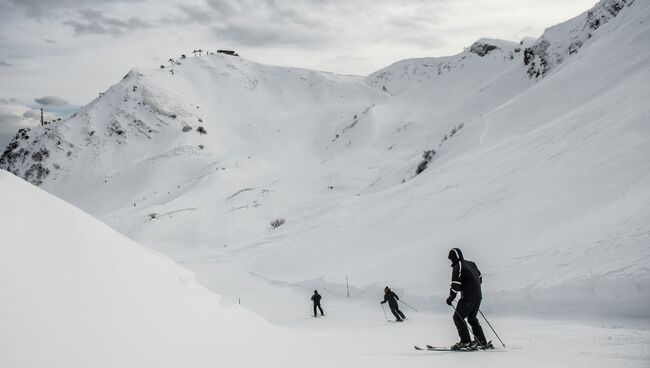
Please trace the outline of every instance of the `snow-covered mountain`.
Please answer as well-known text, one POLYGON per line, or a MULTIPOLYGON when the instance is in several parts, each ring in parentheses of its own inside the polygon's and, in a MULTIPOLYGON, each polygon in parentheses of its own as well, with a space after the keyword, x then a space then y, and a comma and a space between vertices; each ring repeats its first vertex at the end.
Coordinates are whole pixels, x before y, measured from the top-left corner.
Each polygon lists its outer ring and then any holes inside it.
POLYGON ((650 68, 650 5, 647 1, 603 0, 588 12, 545 31, 538 40, 517 43, 483 38, 455 56, 400 61, 367 77, 333 75, 323 72, 257 64, 244 58, 223 55, 183 58, 164 68, 130 71, 122 80, 70 118, 41 128, 21 131, 0 157, 0 166, 83 209, 137 241, 164 252, 198 272, 199 280, 215 290, 224 287, 213 280, 214 267, 228 263, 272 281, 291 285, 322 284, 335 291, 344 286, 346 274, 357 293, 371 292, 390 283, 423 305, 442 308, 448 282, 447 249, 459 245, 486 273, 487 309, 601 313, 647 317, 650 294, 650 210, 650 123, 650 68), (281 219, 287 222, 275 229, 269 223, 281 219))

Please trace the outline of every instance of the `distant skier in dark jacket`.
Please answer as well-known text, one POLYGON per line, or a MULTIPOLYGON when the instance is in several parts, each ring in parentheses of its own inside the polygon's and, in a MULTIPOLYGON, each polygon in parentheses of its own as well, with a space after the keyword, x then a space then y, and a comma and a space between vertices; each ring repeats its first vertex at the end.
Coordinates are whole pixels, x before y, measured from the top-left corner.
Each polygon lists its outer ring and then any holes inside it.
POLYGON ((314 317, 317 317, 317 307, 319 311, 320 309, 321 316, 324 316, 323 310, 320 303, 322 297, 321 296, 317 291, 318 290, 314 290, 314 294, 312 295, 311 299, 313 303, 313 309, 314 317))
POLYGON ((473 334, 476 340, 474 344, 485 347, 487 342, 477 316, 480 306, 482 298, 481 286, 482 282, 482 276, 478 268, 475 263, 464 259, 461 250, 457 248, 454 248, 449 251, 448 257, 451 262, 452 270, 452 278, 450 292, 449 296, 446 301, 448 305, 452 306, 452 303, 458 293, 461 292, 461 297, 457 304, 453 319, 461 340, 457 344, 451 347, 458 349, 471 347, 473 344, 471 340, 467 326, 464 320, 466 319, 472 329, 473 334))
POLYGON ((384 290, 385 294, 384 299, 381 304, 388 302, 391 311, 395 317, 397 322, 402 322, 407 317, 403 313, 399 308, 398 303, 399 298, 397 294, 395 294, 387 285, 384 290))

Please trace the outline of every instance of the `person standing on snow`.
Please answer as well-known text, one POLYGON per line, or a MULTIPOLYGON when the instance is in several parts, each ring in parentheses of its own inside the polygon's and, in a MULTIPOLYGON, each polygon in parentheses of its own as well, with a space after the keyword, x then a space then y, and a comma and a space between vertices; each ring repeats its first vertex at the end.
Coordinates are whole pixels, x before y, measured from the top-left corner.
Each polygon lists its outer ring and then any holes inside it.
POLYGON ((448 258, 451 262, 452 272, 452 278, 450 292, 449 296, 446 301, 448 305, 453 307, 452 303, 458 293, 461 292, 461 297, 456 306, 453 318, 456 327, 461 340, 456 344, 452 346, 452 349, 461 349, 474 348, 478 346, 487 348, 487 342, 481 326, 477 317, 482 299, 481 283, 482 285, 482 276, 478 268, 474 262, 468 261, 463 258, 463 254, 459 248, 454 248, 449 251, 448 258), (472 343, 465 318, 472 328, 472 332, 476 340, 472 343))
POLYGON ((381 304, 388 302, 391 311, 395 317, 397 322, 402 322, 407 317, 403 313, 399 308, 398 303, 399 298, 397 294, 395 294, 387 285, 384 290, 385 294, 384 299, 381 304))
POLYGON ((320 310, 321 316, 324 316, 323 310, 320 304, 321 296, 317 291, 318 290, 314 290, 314 294, 312 295, 311 299, 313 303, 313 309, 314 317, 317 317, 317 308, 320 310))

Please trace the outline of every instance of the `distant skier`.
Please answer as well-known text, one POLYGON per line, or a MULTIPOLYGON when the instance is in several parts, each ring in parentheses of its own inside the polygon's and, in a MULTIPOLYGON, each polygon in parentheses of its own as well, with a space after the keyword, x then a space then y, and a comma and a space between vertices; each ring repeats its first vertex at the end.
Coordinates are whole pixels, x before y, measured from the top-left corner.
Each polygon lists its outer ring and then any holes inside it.
POLYGON ((320 309, 321 316, 324 316, 323 310, 320 303, 322 297, 321 296, 317 291, 318 290, 314 290, 314 294, 312 295, 311 299, 313 303, 313 309, 314 317, 317 317, 317 307, 319 311, 320 309))
POLYGON ((397 294, 395 294, 387 285, 384 290, 385 294, 384 299, 381 304, 388 302, 391 311, 395 317, 397 322, 402 322, 407 317, 403 313, 399 308, 398 303, 399 298, 397 294))
POLYGON ((451 283, 450 294, 446 301, 450 307, 458 292, 461 292, 461 297, 457 304, 453 319, 461 340, 456 344, 452 346, 452 349, 461 349, 474 348, 478 346, 486 348, 487 344, 485 336, 477 318, 482 298, 481 286, 482 282, 482 276, 475 263, 464 259, 461 250, 457 248, 454 248, 449 251, 448 257, 451 262, 452 272, 452 279, 451 283), (472 343, 465 320, 465 318, 471 327, 476 341, 472 343))

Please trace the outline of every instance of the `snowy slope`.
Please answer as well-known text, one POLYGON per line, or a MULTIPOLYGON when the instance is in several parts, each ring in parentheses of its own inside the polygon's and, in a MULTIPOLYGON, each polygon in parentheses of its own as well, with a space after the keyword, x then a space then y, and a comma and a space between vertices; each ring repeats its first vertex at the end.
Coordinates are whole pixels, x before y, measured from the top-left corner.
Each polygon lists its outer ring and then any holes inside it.
MULTIPOLYGON (((301 217, 301 223, 286 227, 283 234, 250 243, 250 267, 273 279, 284 277, 290 267, 295 282, 322 277, 331 282, 341 282, 348 273, 357 285, 378 288, 385 284, 403 285, 404 290, 420 295, 423 303, 439 304, 444 297, 449 271, 445 263, 446 248, 459 245, 489 273, 485 286, 490 297, 487 309, 554 313, 581 312, 648 317, 650 250, 647 246, 649 227, 650 148, 649 111, 645 103, 650 97, 649 53, 648 4, 639 2, 621 11, 620 16, 598 30, 586 46, 529 87, 528 76, 518 80, 511 70, 495 81, 463 80, 456 86, 435 71, 430 79, 406 83, 412 91, 393 86, 398 95, 385 104, 403 105, 410 101, 412 110, 420 108, 434 116, 440 108, 447 109, 461 97, 437 104, 443 95, 464 87, 465 102, 457 107, 475 116, 463 129, 443 144, 429 169, 406 186, 336 203, 324 212, 301 217), (481 105, 466 101, 483 91, 498 102, 487 112, 480 111, 481 105), (519 88, 526 88, 503 102, 501 92, 519 88), (312 257, 320 260, 315 264, 301 261, 312 257)), ((372 84, 380 75, 389 81, 397 76, 397 84, 416 73, 413 63, 432 64, 433 60, 401 62, 370 77, 372 84)), ((570 20, 573 27, 589 15, 570 20)), ((494 63, 505 55, 494 54, 494 63)))
MULTIPOLYGON (((427 314, 411 315, 414 324, 399 326, 388 324, 369 313, 367 305, 333 297, 325 291, 326 318, 314 319, 300 312, 301 303, 296 303, 294 298, 304 299, 305 295, 287 288, 254 285, 230 284, 231 288, 247 288, 246 292, 264 295, 266 302, 247 295, 243 302, 255 306, 264 303, 260 311, 275 313, 291 320, 292 329, 277 328, 242 307, 222 305, 220 298, 197 284, 191 272, 181 268, 168 258, 129 240, 83 212, 4 171, 0 171, 0 202, 4 205, 0 220, 3 231, 0 258, 0 366, 16 368, 39 367, 246 367, 269 366, 296 367, 393 367, 397 365, 429 367, 432 361, 448 366, 482 363, 484 367, 553 367, 570 359, 575 367, 612 366, 636 367, 649 359, 650 355, 638 347, 650 341, 650 332, 644 324, 629 326, 587 326, 559 321, 501 320, 499 325, 516 344, 507 355, 488 353, 436 356, 414 351, 410 345, 431 340, 431 325, 439 331, 438 342, 453 339, 453 332, 447 317, 427 314), (562 337, 555 336, 559 324, 562 337), (608 344, 614 338, 617 344, 608 344)), ((230 283, 225 274, 219 273, 220 282, 230 283)))
POLYGON ((287 286, 323 285, 341 291, 347 274, 356 293, 370 297, 385 284, 395 285, 401 292, 429 309, 442 309, 448 281, 447 249, 459 245, 486 273, 486 311, 605 314, 648 317, 650 277, 649 225, 650 149, 649 101, 650 69, 650 4, 645 1, 604 0, 582 15, 547 30, 538 40, 519 43, 482 39, 457 56, 400 61, 365 78, 258 64, 241 58, 218 55, 188 58, 164 69, 135 70, 72 118, 44 128, 20 132, 0 160, 0 166, 75 204, 139 242, 162 251, 199 272, 198 279, 214 290, 228 287, 213 280, 218 268, 225 263, 287 286), (278 229, 271 229, 270 222, 279 217, 288 221, 278 229))
MULTIPOLYGON (((298 344, 288 334, 275 328, 251 312, 235 306, 227 307, 220 304, 220 298, 197 284, 192 273, 178 266, 170 259, 129 240, 85 213, 4 171, 0 171, 0 192, 2 235, 0 250, 0 367, 205 367, 219 365, 254 366, 270 358, 280 364, 294 363, 296 367, 306 364, 299 354, 288 355, 290 345, 298 344), (286 342, 286 347, 267 347, 264 341, 279 339, 286 342), (257 350, 263 357, 248 355, 248 344, 258 344, 257 350)), ((310 348, 305 346, 302 350, 309 354, 310 348)))

